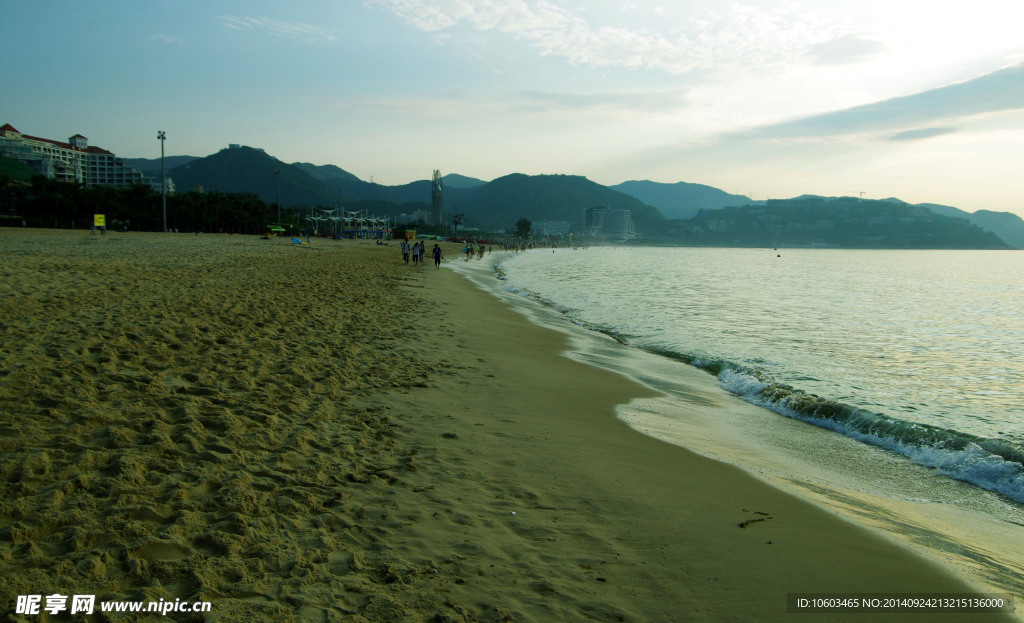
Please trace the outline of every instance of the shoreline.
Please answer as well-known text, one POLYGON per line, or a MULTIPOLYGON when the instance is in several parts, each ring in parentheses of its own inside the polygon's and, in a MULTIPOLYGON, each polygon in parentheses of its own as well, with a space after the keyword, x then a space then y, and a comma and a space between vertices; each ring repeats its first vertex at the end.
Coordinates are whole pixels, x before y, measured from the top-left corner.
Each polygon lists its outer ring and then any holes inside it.
POLYGON ((633 400, 618 408, 619 417, 639 432, 676 445, 706 457, 738 467, 762 481, 818 505, 934 561, 983 592, 1024 595, 1021 563, 1014 555, 1014 544, 1020 541, 1021 510, 1000 495, 948 477, 936 476, 932 470, 912 463, 905 458, 823 428, 783 416, 724 389, 717 378, 703 370, 634 346, 624 345, 600 331, 568 321, 556 307, 509 289, 503 277, 504 267, 493 271, 471 270, 463 272, 483 288, 525 313, 532 321, 573 335, 572 358, 625 374, 664 394, 660 397, 633 400))
MULTIPOLYGON (((536 474, 530 481, 546 476, 555 468, 572 476, 549 476, 554 482, 569 478, 570 489, 583 480, 600 492, 594 496, 607 502, 602 523, 611 515, 611 523, 631 535, 633 564, 647 565, 643 551, 658 552, 661 564, 673 566, 672 559, 702 560, 694 566, 716 576, 686 598, 673 594, 673 587, 685 595, 695 587, 680 588, 681 577, 660 566, 654 575, 661 580, 651 594, 620 610, 643 619, 660 618, 685 620, 700 613, 718 612, 711 617, 728 617, 724 603, 747 590, 758 594, 745 596, 746 617, 766 618, 764 608, 772 599, 764 597, 773 591, 764 585, 768 576, 779 573, 778 564, 797 576, 776 580, 775 591, 788 582, 809 582, 804 590, 825 591, 832 580, 841 592, 871 591, 898 592, 921 581, 925 592, 942 592, 938 587, 946 582, 960 583, 946 569, 877 534, 774 487, 730 465, 702 458, 676 445, 671 445, 634 430, 614 415, 621 398, 588 396, 578 404, 563 394, 573 390, 561 384, 569 380, 607 389, 616 386, 632 400, 651 396, 651 390, 619 374, 571 359, 565 352, 571 348, 565 332, 535 325, 487 291, 477 290, 499 307, 483 303, 452 301, 447 306, 463 321, 458 345, 471 350, 474 343, 484 350, 498 342, 499 357, 477 359, 489 371, 470 384, 479 390, 486 387, 493 401, 497 391, 519 393, 493 379, 508 375, 529 388, 538 404, 525 404, 516 409, 515 431, 525 425, 535 433, 526 437, 534 445, 543 437, 541 456, 526 472, 536 474), (777 517, 756 509, 758 503, 735 503, 736 508, 717 498, 723 488, 750 501, 768 499, 798 516, 789 527, 801 526, 787 535, 805 548, 784 563, 779 553, 755 548, 721 553, 706 545, 672 543, 684 518, 694 521, 702 534, 722 530, 718 545, 730 543, 729 529, 767 525, 777 517), (701 499, 696 509, 678 499, 677 483, 700 489, 701 499), (806 562, 814 558, 845 569, 832 578, 821 578, 823 570, 806 562), (718 589, 731 596, 711 605, 715 599, 698 604, 697 592, 718 589), (599 460, 552 459, 553 455, 572 454, 577 447, 579 453, 599 460), (670 466, 689 475, 678 482, 665 477, 665 469, 670 466), (549 335, 538 343, 526 343, 523 336, 538 331, 549 335), (550 363, 558 372, 536 369, 539 358, 553 357, 550 363), (677 613, 649 609, 660 601, 656 608, 672 603, 680 607, 677 613), (732 573, 735 584, 722 589, 722 576, 732 573), (638 503, 657 509, 652 516, 637 508, 638 503), (722 525, 708 526, 706 512, 722 525), (654 533, 638 537, 637 532, 657 527, 654 533), (544 414, 568 419, 557 424, 544 414), (586 429, 593 432, 582 437, 578 431, 586 429), (657 534, 673 535, 661 541, 657 534), (703 555, 693 556, 695 546, 703 555), (666 553, 678 547, 676 556, 666 553), (723 554, 736 557, 722 561, 723 554), (740 567, 748 573, 735 574, 740 567), (473 326, 464 326, 472 318, 473 326)), ((522 471, 531 465, 512 444, 516 470, 522 471)), ((484 436, 494 422, 474 418, 473 423, 484 436)), ((548 488, 547 495, 567 493, 562 485, 548 488)), ((475 440, 474 447, 492 448, 494 444, 475 440)), ((653 582, 648 570, 640 584, 653 582)), ((502 440, 512 434, 491 431, 502 440)), ((494 407, 480 406, 482 416, 494 407)), ((785 617, 785 611, 775 611, 772 616, 785 617)), ((780 541, 765 541, 764 545, 777 545, 780 541)), ((693 581, 692 568, 685 578, 693 581)), ((483 460, 474 455, 478 466, 483 460)))
MULTIPOLYGON (((635 431, 616 417, 616 406, 655 393, 621 375, 564 357, 571 341, 564 333, 536 325, 454 271, 402 266, 398 248, 351 241, 300 248, 241 236, 108 234, 102 242, 81 233, 35 232, 29 242, 4 229, 0 242, 11 260, 5 269, 6 341, 19 344, 4 359, 0 404, 16 417, 3 424, 0 471, 8 485, 0 519, 0 569, 12 594, 88 592, 131 598, 205 598, 214 604, 209 620, 495 620, 774 620, 786 618, 787 593, 959 593, 971 590, 943 569, 853 524, 728 466, 635 431)), ((825 613, 815 620, 849 620, 856 613, 825 613)), ((929 620, 963 620, 963 614, 939 613, 929 620)), ((887 620, 918 620, 910 613, 887 616, 887 620)), ((457 245, 446 245, 447 256, 458 262, 457 245)), ((985 620, 1013 620, 1010 614, 991 614, 985 620)))

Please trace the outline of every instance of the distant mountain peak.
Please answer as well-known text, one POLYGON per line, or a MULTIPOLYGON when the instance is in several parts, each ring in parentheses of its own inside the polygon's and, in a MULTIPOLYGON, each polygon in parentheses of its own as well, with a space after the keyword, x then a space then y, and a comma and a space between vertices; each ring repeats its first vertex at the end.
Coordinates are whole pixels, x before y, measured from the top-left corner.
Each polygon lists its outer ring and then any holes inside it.
POLYGON ((443 183, 445 187, 469 189, 485 185, 486 181, 454 173, 449 173, 442 176, 443 183))
POLYGON ((751 199, 743 195, 735 195, 707 185, 685 182, 661 183, 644 180, 635 180, 622 183, 609 188, 632 196, 658 209, 667 218, 684 220, 694 217, 701 209, 716 209, 753 203, 751 199))

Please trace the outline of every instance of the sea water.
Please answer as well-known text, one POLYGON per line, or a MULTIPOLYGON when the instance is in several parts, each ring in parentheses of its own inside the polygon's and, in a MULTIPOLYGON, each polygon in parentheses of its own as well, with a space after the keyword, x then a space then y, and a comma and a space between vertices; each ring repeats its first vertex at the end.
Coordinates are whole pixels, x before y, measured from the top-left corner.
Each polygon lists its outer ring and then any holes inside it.
POLYGON ((528 299, 552 326, 571 324, 614 339, 614 345, 577 346, 577 357, 630 375, 667 393, 664 399, 634 401, 620 412, 634 428, 759 474, 942 557, 955 558, 962 571, 995 587, 1019 591, 1024 585, 1019 559, 1024 550, 1024 286, 1024 252, 591 247, 494 254, 488 262, 459 262, 483 286, 528 299), (693 390, 710 382, 747 406, 712 409, 693 390))

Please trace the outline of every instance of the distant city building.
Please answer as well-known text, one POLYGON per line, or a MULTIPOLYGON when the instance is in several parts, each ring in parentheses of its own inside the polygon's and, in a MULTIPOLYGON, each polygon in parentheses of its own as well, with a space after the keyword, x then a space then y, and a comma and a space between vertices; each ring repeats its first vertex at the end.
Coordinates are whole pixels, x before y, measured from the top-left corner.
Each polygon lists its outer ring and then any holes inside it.
POLYGON ((604 230, 604 235, 614 240, 621 241, 626 241, 631 239, 635 236, 630 210, 612 210, 607 213, 604 230))
POLYGON ((397 222, 410 224, 414 223, 419 224, 429 224, 428 220, 432 215, 432 213, 422 209, 420 210, 416 210, 410 214, 411 213, 402 213, 397 218, 397 222))
MULTIPOLYGON (((161 193, 163 189, 159 176, 149 178, 149 184, 156 192, 161 193)), ((167 185, 167 194, 169 195, 175 193, 175 185, 173 181, 170 177, 166 177, 165 181, 167 185)), ((202 187, 199 187, 199 192, 202 192, 202 187)))
POLYGON ((443 190, 442 177, 439 170, 434 170, 432 180, 432 214, 429 224, 434 225, 438 225, 442 224, 443 212, 443 190))
POLYGON ((635 237, 635 233, 630 210, 610 210, 606 207, 593 207, 584 210, 584 230, 586 235, 595 238, 601 237, 619 241, 626 241, 635 237))
POLYGON ((593 207, 584 209, 584 229, 589 232, 593 231, 598 232, 603 229, 608 211, 608 207, 593 207))
POLYGON ((126 187, 150 182, 141 172, 127 165, 108 150, 88 145, 88 139, 79 133, 71 137, 65 142, 25 135, 9 124, 5 124, 0 129, 0 157, 21 161, 33 167, 37 174, 59 181, 83 184, 87 188, 98 186, 126 187))
POLYGON ((0 177, 4 177, 15 180, 27 181, 36 175, 35 171, 30 165, 25 162, 4 157, 0 157, 0 177))
POLYGON ((553 236, 566 235, 571 232, 571 224, 567 221, 537 221, 533 223, 533 231, 534 235, 545 236, 553 236))
POLYGON ((583 219, 584 233, 591 241, 603 233, 604 225, 608 210, 606 207, 593 207, 584 209, 583 214, 583 219))

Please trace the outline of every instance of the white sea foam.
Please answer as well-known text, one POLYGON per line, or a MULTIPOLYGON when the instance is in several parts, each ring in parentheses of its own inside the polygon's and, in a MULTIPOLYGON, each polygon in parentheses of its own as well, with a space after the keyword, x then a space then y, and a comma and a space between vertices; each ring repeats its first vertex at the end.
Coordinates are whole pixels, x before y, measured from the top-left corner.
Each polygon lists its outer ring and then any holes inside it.
POLYGON ((768 382, 760 380, 751 374, 730 369, 725 369, 720 373, 718 377, 723 387, 729 391, 738 395, 744 396, 754 403, 759 402, 757 398, 760 393, 769 386, 768 382))

